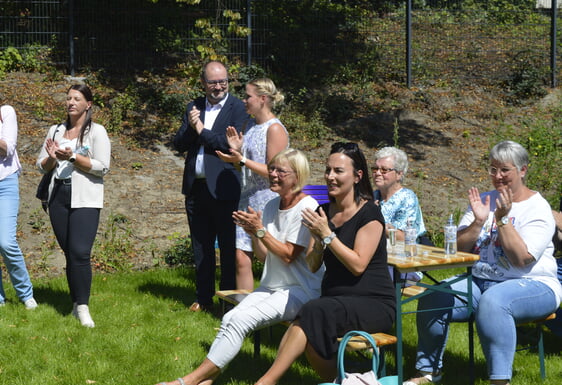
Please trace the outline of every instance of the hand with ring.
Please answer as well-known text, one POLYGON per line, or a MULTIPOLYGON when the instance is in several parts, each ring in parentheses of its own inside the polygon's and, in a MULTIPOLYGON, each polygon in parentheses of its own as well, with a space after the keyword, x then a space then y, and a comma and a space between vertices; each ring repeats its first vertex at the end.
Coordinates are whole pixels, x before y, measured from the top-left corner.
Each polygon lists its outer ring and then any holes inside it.
POLYGON ((251 235, 256 234, 257 230, 264 227, 261 218, 261 212, 256 212, 253 208, 249 207, 247 211, 240 210, 233 212, 232 216, 235 224, 243 228, 245 232, 251 235))
POLYGON ((508 215, 512 205, 513 197, 513 191, 509 188, 502 188, 497 190, 498 192, 498 198, 496 198, 496 209, 494 213, 497 221, 503 217, 508 215))
POLYGON ((332 230, 330 228, 328 224, 328 218, 321 207, 318 212, 314 211, 309 208, 303 210, 301 214, 303 219, 302 222, 304 226, 308 228, 311 233, 315 238, 320 239, 331 234, 332 230))

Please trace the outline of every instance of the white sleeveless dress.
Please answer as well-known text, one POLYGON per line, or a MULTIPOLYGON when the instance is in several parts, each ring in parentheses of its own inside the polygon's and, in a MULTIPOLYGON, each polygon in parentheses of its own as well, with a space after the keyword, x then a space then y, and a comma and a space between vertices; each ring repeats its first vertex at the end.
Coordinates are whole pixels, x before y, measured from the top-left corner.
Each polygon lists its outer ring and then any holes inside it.
MULTIPOLYGON (((278 195, 269 189, 269 180, 255 173, 246 167, 241 167, 242 181, 241 195, 239 203, 239 210, 247 211, 248 205, 257 211, 262 211, 267 202, 278 195)), ((269 127, 276 123, 280 124, 287 132, 285 128, 278 118, 273 119, 258 125, 253 118, 249 122, 244 137, 242 149, 243 155, 248 159, 264 164, 266 163, 267 141, 267 132, 269 127)), ((236 229, 236 248, 249 252, 252 251, 251 239, 239 225, 236 229)))

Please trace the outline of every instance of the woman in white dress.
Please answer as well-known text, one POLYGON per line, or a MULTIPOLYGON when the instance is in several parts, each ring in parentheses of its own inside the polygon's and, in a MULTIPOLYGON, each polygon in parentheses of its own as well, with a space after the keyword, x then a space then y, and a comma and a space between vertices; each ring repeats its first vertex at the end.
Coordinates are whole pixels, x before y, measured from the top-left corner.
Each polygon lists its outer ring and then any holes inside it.
MULTIPOLYGON (((227 136, 231 149, 230 154, 225 154, 217 150, 217 155, 224 161, 232 163, 241 167, 242 179, 242 188, 239 206, 239 210, 247 210, 248 205, 258 211, 262 211, 266 203, 278 194, 269 190, 267 164, 275 155, 289 146, 289 137, 286 129, 272 111, 284 100, 284 96, 279 92, 271 79, 265 78, 251 80, 245 87, 246 96, 243 100, 247 111, 252 117, 240 135, 233 127, 227 128, 227 136)), ((237 289, 254 290, 254 279, 252 269, 252 263, 253 253, 251 239, 243 229, 238 226, 236 237, 236 275, 237 289)))

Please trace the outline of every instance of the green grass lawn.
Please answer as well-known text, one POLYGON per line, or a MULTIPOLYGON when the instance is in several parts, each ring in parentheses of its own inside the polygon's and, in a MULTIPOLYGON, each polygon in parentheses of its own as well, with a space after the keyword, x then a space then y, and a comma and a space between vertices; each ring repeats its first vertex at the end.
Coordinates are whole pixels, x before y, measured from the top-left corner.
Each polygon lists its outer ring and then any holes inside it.
MULTIPOLYGON (((84 328, 70 314, 72 307, 64 277, 34 282, 36 298, 40 305, 35 311, 27 311, 16 299, 13 289, 7 283, 8 304, 0 309, 0 327, 2 334, 0 348, 0 384, 20 385, 39 384, 45 385, 58 384, 129 384, 151 385, 165 380, 169 381, 188 372, 198 365, 205 356, 220 323, 219 319, 209 314, 188 312, 187 308, 194 299, 193 272, 188 269, 163 269, 151 271, 102 275, 95 275, 90 306, 96 327, 92 329, 84 328)), ((215 383, 252 385, 268 368, 275 356, 278 344, 285 327, 274 327, 272 336, 265 332, 261 356, 254 360, 251 340, 247 338, 240 353, 215 383)), ((444 385, 468 383, 468 360, 466 324, 453 325, 446 355, 444 385)), ((513 384, 541 384, 537 354, 533 350, 516 353, 513 384)), ((562 375, 561 340, 546 332, 547 378, 544 384, 559 385, 562 375)), ((282 380, 281 384, 316 384, 320 382, 305 362, 301 359, 282 380)), ((414 316, 405 316, 405 374, 412 374, 416 339, 414 316)), ((476 384, 486 384, 486 367, 479 345, 476 340, 476 384)), ((393 354, 387 354, 388 374, 394 373, 393 354)))

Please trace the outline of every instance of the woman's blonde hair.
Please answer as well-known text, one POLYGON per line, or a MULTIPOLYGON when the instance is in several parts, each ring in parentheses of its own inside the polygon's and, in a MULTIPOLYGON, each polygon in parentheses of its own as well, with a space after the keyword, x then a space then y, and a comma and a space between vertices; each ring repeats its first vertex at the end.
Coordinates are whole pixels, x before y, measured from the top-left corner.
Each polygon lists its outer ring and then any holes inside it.
POLYGON ((273 157, 268 164, 268 166, 271 166, 277 162, 282 162, 286 161, 294 172, 297 178, 297 182, 294 188, 293 187, 293 192, 297 192, 301 191, 306 184, 310 175, 310 168, 308 160, 305 154, 301 151, 296 149, 289 148, 280 152, 273 157))
POLYGON ((252 80, 248 83, 256 87, 256 91, 258 95, 262 96, 263 95, 267 96, 270 103, 270 108, 273 109, 277 107, 284 102, 284 96, 276 87, 274 83, 271 79, 267 78, 257 78, 252 80))

